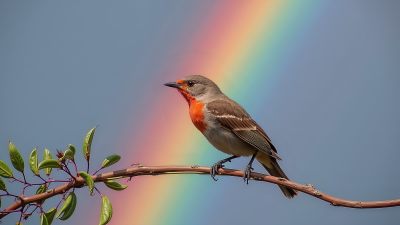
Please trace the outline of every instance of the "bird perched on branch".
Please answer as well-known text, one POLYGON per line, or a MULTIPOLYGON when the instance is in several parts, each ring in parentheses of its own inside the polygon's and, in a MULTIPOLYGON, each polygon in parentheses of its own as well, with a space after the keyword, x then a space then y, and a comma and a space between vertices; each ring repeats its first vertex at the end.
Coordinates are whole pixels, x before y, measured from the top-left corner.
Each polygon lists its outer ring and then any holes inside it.
MULTIPOLYGON (((266 133, 250 116, 240 105, 223 94, 218 86, 212 81, 204 76, 196 75, 192 75, 176 81, 164 84, 169 87, 176 88, 183 96, 189 104, 189 112, 191 120, 196 127, 208 140, 214 147, 223 152, 232 156, 219 161, 212 166, 211 175, 214 180, 219 168, 223 167, 225 163, 241 156, 252 156, 245 170, 244 180, 248 183, 254 159, 257 159, 270 174, 277 177, 288 178, 280 167, 277 160, 281 160, 275 147, 266 133)), ((296 195, 296 191, 290 188, 283 186, 279 186, 285 196, 291 198, 296 195)))

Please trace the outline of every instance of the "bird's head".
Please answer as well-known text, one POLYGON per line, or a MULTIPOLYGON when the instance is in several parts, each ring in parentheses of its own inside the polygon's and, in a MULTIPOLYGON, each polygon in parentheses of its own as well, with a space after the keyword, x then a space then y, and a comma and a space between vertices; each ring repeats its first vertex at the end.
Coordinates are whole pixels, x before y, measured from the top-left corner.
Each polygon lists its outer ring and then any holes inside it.
POLYGON ((170 82, 163 85, 170 87, 175 88, 184 96, 186 100, 190 103, 191 100, 200 100, 212 97, 216 95, 221 94, 221 92, 219 88, 214 82, 207 78, 203 76, 199 75, 190 75, 192 76, 187 76, 174 82, 170 82))

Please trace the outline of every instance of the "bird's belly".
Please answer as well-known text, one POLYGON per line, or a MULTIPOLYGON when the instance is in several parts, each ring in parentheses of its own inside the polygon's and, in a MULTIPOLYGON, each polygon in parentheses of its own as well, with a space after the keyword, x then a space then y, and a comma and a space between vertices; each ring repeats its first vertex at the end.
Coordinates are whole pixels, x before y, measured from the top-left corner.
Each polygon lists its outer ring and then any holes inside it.
POLYGON ((230 131, 226 129, 221 127, 217 128, 213 127, 208 127, 208 128, 204 133, 205 136, 212 145, 219 150, 225 153, 238 156, 249 156, 255 153, 255 149, 250 145, 243 141, 230 131))

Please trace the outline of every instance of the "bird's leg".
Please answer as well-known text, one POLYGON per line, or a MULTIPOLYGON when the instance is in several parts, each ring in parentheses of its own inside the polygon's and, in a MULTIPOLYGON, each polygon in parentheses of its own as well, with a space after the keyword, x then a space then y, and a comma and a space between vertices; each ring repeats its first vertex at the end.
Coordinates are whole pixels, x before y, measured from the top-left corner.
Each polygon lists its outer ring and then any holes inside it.
POLYGON ((229 157, 225 159, 221 160, 216 163, 211 167, 211 171, 210 174, 213 180, 216 181, 218 180, 215 177, 218 172, 219 169, 224 167, 224 165, 223 164, 227 162, 231 162, 231 160, 240 157, 238 156, 232 156, 230 157, 229 157))
POLYGON ((244 181, 248 184, 249 182, 251 173, 253 169, 252 166, 252 164, 257 154, 257 153, 258 152, 254 153, 251 159, 250 160, 250 161, 246 167, 245 171, 244 172, 244 178, 243 176, 244 181))

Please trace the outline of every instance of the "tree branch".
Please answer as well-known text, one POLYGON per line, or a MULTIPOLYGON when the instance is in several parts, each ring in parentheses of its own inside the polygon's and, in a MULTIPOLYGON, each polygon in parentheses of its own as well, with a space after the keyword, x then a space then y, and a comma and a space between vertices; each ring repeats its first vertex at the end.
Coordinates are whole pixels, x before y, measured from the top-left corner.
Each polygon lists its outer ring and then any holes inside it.
MULTIPOLYGON (((327 202, 334 206, 339 206, 353 208, 380 208, 400 206, 400 199, 377 201, 353 201, 332 196, 324 193, 316 189, 310 184, 305 185, 284 179, 259 173, 253 172, 251 174, 251 180, 267 182, 289 187, 327 202)), ((179 174, 210 174, 210 167, 188 166, 139 166, 92 176, 95 182, 101 182, 112 179, 116 179, 139 176, 154 175, 179 174)), ((30 196, 19 196, 19 199, 5 209, 0 214, 0 219, 6 216, 10 213, 30 203, 40 202, 53 196, 62 194, 73 188, 80 188, 84 186, 85 182, 82 177, 75 177, 76 179, 66 184, 61 185, 53 189, 50 189, 43 193, 30 196)), ((218 170, 220 176, 226 176, 243 177, 244 175, 243 171, 231 169, 224 169, 222 168, 218 170)))

